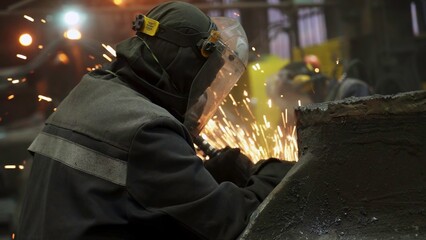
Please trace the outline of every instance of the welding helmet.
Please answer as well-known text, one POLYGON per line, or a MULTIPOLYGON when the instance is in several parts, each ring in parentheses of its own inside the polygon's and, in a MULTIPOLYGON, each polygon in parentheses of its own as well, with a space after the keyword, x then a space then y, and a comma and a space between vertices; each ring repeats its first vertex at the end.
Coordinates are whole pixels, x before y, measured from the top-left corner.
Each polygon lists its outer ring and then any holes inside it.
MULTIPOLYGON (((179 120, 184 123, 194 137, 198 134, 244 72, 248 61, 248 45, 245 32, 237 20, 224 17, 210 18, 193 5, 182 2, 167 2, 156 7, 145 15, 139 14, 133 23, 133 28, 145 45, 142 54, 149 52, 151 56, 133 57, 134 62, 145 61, 137 66, 144 68, 142 75, 146 76, 151 69, 160 67, 162 71, 158 71, 154 74, 161 80, 144 85, 145 89, 150 88, 153 93, 150 98, 173 114, 179 120), (147 60, 159 63, 149 68, 145 67, 147 60)), ((138 48, 129 43, 128 49, 138 48)), ((134 50, 129 50, 129 54, 133 54, 134 50)))
POLYGON ((325 96, 327 89, 327 78, 320 73, 315 71, 315 68, 311 64, 304 62, 294 62, 290 63, 282 68, 274 79, 276 79, 277 83, 276 85, 279 86, 280 90, 286 92, 300 95, 309 96, 310 100, 314 102, 319 102, 324 101, 325 96))
POLYGON ((242 75, 246 69, 248 58, 248 44, 245 32, 237 20, 225 17, 213 17, 212 20, 218 29, 211 31, 210 36, 200 44, 200 49, 207 60, 193 81, 189 96, 188 107, 185 116, 185 124, 189 131, 194 135, 199 133, 215 112, 224 99, 242 75))
POLYGON ((308 93, 313 91, 314 86, 312 77, 314 74, 313 67, 309 64, 304 63, 306 62, 294 62, 288 64, 281 69, 278 74, 278 81, 281 81, 281 84, 289 90, 297 92, 303 94, 308 93))

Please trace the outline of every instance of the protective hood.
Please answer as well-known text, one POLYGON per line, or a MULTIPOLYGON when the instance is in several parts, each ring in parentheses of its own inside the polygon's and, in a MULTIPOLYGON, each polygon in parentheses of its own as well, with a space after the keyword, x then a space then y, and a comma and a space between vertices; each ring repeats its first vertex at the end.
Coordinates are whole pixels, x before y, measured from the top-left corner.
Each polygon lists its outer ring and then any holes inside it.
POLYGON ((116 73, 124 78, 155 103, 163 107, 185 124, 192 135, 196 136, 244 72, 248 57, 248 45, 245 32, 237 20, 229 18, 210 18, 193 5, 181 2, 168 2, 153 9, 147 15, 139 14, 133 23, 133 29, 137 32, 135 37, 124 41, 117 46, 116 73))
POLYGON ((167 110, 179 120, 183 122, 183 117, 187 108, 188 98, 192 82, 195 77, 207 59, 202 56, 195 43, 199 40, 207 37, 212 24, 210 18, 193 5, 182 2, 169 2, 160 5, 151 10, 146 16, 162 23, 159 32, 164 28, 171 29, 175 34, 163 34, 162 37, 152 36, 138 32, 136 36, 132 37, 121 42, 117 46, 117 60, 113 65, 113 71, 123 79, 134 87, 153 102, 163 107, 167 110), (185 45, 185 39, 189 40, 185 45))

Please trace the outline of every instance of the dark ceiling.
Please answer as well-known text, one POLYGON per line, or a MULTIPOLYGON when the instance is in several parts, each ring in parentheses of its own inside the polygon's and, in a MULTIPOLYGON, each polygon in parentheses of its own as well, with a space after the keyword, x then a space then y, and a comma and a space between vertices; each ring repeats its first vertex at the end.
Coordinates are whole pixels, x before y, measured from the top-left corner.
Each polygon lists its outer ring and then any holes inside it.
MULTIPOLYGON (((114 6, 113 0, 23 0, 19 1, 9 0, 0 0, 0 11, 4 12, 11 11, 15 11, 31 9, 49 8, 53 8, 60 7, 66 5, 83 5, 87 7, 100 7, 98 6, 105 7, 114 6)), ((164 0, 123 0, 124 5, 130 6, 133 5, 149 5, 156 4, 160 2, 164 2, 164 0)), ((197 0, 190 0, 186 2, 197 2, 197 0)), ((199 2, 206 2, 204 1, 198 1, 199 2)))
POLYGON ((2 0, 0 3, 0 9, 4 11, 8 11, 19 10, 37 7, 42 7, 51 6, 58 3, 64 1, 52 0, 23 0, 19 1, 9 0, 2 0))

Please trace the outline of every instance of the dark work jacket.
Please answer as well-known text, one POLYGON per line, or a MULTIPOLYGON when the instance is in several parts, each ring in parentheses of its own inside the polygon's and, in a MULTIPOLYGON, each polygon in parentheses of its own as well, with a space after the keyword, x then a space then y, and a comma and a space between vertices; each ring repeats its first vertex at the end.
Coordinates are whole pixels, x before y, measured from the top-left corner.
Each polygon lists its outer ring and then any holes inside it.
POLYGON ((328 101, 341 100, 350 97, 362 97, 371 95, 373 92, 371 88, 364 81, 354 78, 345 78, 339 82, 334 80, 331 84, 329 93, 325 100, 328 101))
POLYGON ((266 165, 249 179, 248 187, 240 188, 229 182, 218 184, 204 167, 201 159, 196 156, 191 138, 185 127, 164 109, 156 105, 112 75, 108 74, 99 75, 95 71, 84 76, 82 80, 61 103, 56 112, 49 117, 44 128, 31 145, 29 149, 34 155, 33 163, 21 212, 16 239, 62 239, 232 239, 236 238, 248 222, 250 215, 281 179, 285 173, 279 164, 266 165))

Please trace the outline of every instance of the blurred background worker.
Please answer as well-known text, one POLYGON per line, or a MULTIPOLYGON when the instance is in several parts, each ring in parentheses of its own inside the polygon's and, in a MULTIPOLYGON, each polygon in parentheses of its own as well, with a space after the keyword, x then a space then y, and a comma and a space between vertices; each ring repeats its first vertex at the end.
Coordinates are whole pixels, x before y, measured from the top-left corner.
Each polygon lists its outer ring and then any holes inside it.
POLYGON ((344 71, 342 75, 337 79, 333 79, 329 80, 327 94, 325 100, 327 101, 340 100, 349 97, 359 97, 371 95, 374 92, 371 86, 368 85, 365 80, 368 78, 364 64, 358 59, 353 59, 348 62, 344 67, 344 71))
POLYGON ((146 15, 138 15, 133 25, 136 35, 121 42, 117 47, 117 59, 109 69, 99 69, 86 74, 80 82, 60 104, 29 148, 34 158, 19 222, 16 239, 144 239, 148 237, 159 239, 235 239, 247 224, 251 214, 288 171, 292 164, 275 159, 264 160, 255 165, 237 149, 227 148, 205 163, 195 153, 193 140, 243 73, 247 64, 248 46, 245 32, 236 20, 224 17, 210 18, 193 5, 181 2, 168 2, 157 6, 146 15))
POLYGON ((294 124, 294 108, 298 106, 313 103, 328 101, 340 100, 349 97, 359 97, 371 95, 372 91, 368 84, 359 78, 364 76, 361 62, 357 60, 350 62, 339 79, 330 79, 321 73, 321 67, 319 59, 314 55, 308 55, 304 57, 304 61, 292 62, 285 65, 278 73, 267 80, 266 89, 268 95, 276 105, 278 105, 281 111, 285 112, 289 123, 294 124))

